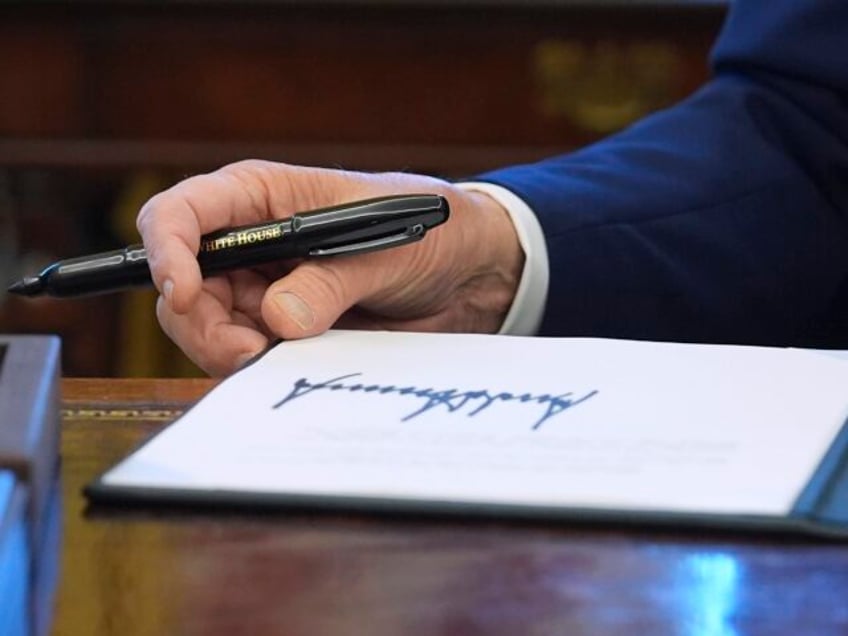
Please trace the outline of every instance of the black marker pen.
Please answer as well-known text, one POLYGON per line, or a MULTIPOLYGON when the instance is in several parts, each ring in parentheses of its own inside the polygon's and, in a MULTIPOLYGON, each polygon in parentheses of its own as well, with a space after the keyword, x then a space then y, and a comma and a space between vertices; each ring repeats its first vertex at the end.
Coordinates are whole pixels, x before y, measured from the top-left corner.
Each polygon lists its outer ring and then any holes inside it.
MULTIPOLYGON (((422 239, 428 230, 445 222, 449 216, 448 201, 442 196, 426 194, 414 194, 377 198, 295 214, 285 219, 218 231, 202 237, 197 259, 204 276, 279 260, 355 254, 403 245, 422 239)), ((59 261, 48 266, 38 275, 25 278, 9 286, 9 292, 27 296, 47 295, 59 297, 71 297, 109 292, 152 283, 145 250, 142 245, 133 245, 122 249, 59 261)))

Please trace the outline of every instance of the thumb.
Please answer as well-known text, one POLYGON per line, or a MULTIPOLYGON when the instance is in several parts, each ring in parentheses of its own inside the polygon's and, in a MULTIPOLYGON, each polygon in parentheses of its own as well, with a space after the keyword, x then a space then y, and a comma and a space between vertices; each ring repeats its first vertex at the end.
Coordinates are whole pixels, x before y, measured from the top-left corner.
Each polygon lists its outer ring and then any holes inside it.
POLYGON ((349 309, 367 294, 374 282, 375 272, 366 272, 359 266, 358 259, 339 259, 331 261, 308 261, 300 264, 286 276, 277 281, 268 288, 263 299, 261 310, 263 320, 270 330, 284 339, 297 339, 317 335, 327 330, 349 309))

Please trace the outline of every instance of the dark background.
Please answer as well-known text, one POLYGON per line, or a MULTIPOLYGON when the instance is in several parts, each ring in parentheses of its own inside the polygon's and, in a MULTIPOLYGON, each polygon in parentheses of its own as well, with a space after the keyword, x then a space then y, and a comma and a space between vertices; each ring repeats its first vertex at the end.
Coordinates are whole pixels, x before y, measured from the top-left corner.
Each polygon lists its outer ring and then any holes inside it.
MULTIPOLYGON (((0 232, 15 239, 15 257, 6 280, 33 273, 52 260, 136 242, 134 216, 147 197, 181 179, 245 157, 366 170, 411 170, 457 179, 501 165, 532 160, 587 144, 685 96, 708 78, 707 54, 726 10, 721 2, 547 1, 399 2, 147 1, 5 2, 0 5, 0 212, 15 223, 0 232)), ((63 337, 63 367, 66 376, 178 376, 198 373, 158 331, 150 291, 71 300, 1 298, 0 333, 57 333, 63 337)))

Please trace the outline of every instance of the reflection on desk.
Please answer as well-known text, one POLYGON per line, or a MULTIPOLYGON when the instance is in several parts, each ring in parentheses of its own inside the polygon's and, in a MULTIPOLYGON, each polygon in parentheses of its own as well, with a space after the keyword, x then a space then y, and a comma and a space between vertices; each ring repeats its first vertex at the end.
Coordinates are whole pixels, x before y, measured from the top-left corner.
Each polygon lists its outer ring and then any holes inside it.
POLYGON ((63 473, 66 502, 64 549, 54 633, 71 635, 216 634, 479 634, 645 634, 729 635, 754 633, 836 635, 848 631, 843 592, 848 589, 848 545, 786 537, 598 526, 301 513, 250 513, 138 509, 85 509, 80 487, 175 417, 214 384, 207 380, 68 380, 64 380, 63 473))

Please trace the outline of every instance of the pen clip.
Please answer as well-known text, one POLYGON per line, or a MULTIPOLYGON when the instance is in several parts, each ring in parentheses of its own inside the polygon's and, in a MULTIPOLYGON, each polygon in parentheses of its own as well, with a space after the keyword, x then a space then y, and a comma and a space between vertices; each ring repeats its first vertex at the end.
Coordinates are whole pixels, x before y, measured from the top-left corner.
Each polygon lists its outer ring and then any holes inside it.
POLYGON ((314 247, 309 252, 310 257, 319 257, 357 254, 385 248, 398 246, 418 241, 425 236, 425 229, 423 224, 418 223, 407 228, 403 232, 379 238, 354 242, 326 248, 314 247))

